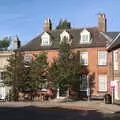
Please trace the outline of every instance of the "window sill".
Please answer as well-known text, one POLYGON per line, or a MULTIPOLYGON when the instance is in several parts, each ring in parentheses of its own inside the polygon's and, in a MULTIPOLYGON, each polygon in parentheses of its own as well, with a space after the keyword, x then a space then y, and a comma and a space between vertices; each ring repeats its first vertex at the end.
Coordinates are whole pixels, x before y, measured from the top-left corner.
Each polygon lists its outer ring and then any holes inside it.
POLYGON ((88 64, 81 64, 81 66, 88 66, 88 64))
POLYGON ((41 46, 50 46, 50 44, 41 44, 41 46))
POLYGON ((80 44, 91 44, 91 42, 80 42, 80 44))
POLYGON ((96 65, 100 67, 104 67, 109 66, 107 64, 105 65, 96 65))
POLYGON ((105 93, 109 91, 104 91, 100 90, 102 91, 98 90, 100 91, 96 91, 100 93, 105 93))

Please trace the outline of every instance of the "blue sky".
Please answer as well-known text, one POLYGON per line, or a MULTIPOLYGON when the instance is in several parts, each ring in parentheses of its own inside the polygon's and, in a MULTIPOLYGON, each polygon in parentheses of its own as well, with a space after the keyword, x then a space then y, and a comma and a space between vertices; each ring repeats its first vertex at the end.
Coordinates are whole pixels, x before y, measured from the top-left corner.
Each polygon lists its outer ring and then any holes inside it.
POLYGON ((43 21, 47 18, 51 18, 53 25, 53 29, 56 26, 61 18, 66 19, 71 22, 73 28, 74 27, 92 27, 97 26, 98 21, 97 16, 97 14, 101 12, 106 14, 107 18, 107 25, 108 31, 120 31, 120 6, 120 0, 0 0, 0 37, 3 36, 13 36, 18 35, 20 38, 22 42, 23 45, 39 34, 43 31, 43 21))

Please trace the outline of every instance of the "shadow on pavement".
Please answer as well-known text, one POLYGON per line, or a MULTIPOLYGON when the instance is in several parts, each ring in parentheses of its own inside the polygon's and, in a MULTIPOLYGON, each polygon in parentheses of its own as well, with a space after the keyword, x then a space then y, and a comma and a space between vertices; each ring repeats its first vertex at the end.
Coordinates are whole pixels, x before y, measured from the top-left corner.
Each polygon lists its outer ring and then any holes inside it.
POLYGON ((95 110, 79 110, 67 109, 56 107, 47 108, 45 107, 46 108, 32 106, 28 106, 26 107, 0 107, 0 119, 3 120, 120 120, 120 113, 118 116, 118 113, 116 113, 111 115, 103 115, 102 113, 98 112, 95 110), (117 118, 116 115, 116 114, 117 114, 117 118))

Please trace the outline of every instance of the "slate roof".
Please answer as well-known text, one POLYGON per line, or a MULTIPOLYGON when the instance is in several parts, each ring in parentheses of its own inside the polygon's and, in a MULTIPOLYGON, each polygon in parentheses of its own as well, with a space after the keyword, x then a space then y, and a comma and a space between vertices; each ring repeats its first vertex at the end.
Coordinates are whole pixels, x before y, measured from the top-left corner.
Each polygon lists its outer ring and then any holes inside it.
MULTIPOLYGON (((98 28, 95 27, 91 28, 84 28, 89 31, 91 35, 91 43, 87 44, 80 44, 80 33, 85 29, 83 28, 73 29, 69 29, 67 30, 69 33, 72 39, 72 46, 73 50, 75 48, 86 48, 101 47, 106 47, 106 43, 108 40, 106 37, 99 32, 98 28)), ((41 46, 41 36, 43 33, 39 35, 25 45, 18 49, 16 50, 19 51, 35 51, 48 50, 52 50, 57 49, 59 48, 60 40, 60 34, 65 30, 54 30, 50 33, 47 34, 50 34, 52 43, 52 45, 48 46, 41 46)))
POLYGON ((106 32, 105 34, 110 37, 110 39, 114 40, 117 36, 119 33, 120 32, 106 32))
POLYGON ((118 48, 120 48, 120 33, 119 31, 116 37, 117 38, 114 38, 112 42, 109 44, 108 45, 108 49, 109 51, 114 50, 118 48))

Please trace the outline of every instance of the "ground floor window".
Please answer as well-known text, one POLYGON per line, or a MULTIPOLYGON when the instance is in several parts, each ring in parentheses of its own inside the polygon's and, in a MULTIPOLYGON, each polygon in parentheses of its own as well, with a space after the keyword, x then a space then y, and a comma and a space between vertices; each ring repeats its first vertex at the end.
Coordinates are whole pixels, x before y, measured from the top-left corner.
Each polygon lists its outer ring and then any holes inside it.
POLYGON ((0 81, 4 80, 4 72, 0 72, 0 81))
POLYGON ((107 75, 105 74, 99 74, 98 79, 98 90, 104 92, 108 91, 107 90, 107 75))
POLYGON ((86 74, 82 74, 80 77, 80 91, 86 91, 87 89, 87 75, 86 74))
POLYGON ((5 87, 0 86, 0 99, 4 99, 5 97, 5 87))

